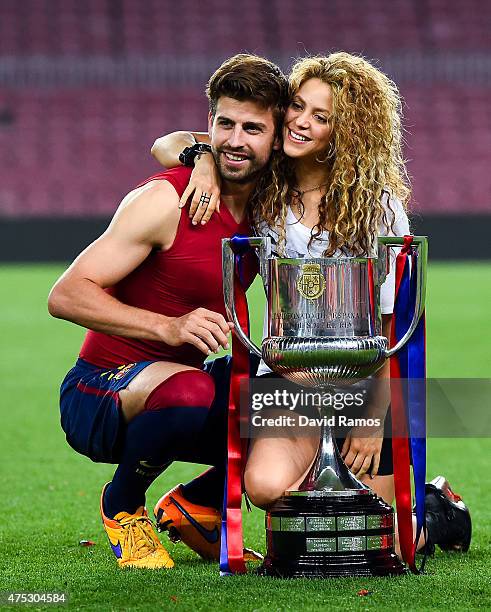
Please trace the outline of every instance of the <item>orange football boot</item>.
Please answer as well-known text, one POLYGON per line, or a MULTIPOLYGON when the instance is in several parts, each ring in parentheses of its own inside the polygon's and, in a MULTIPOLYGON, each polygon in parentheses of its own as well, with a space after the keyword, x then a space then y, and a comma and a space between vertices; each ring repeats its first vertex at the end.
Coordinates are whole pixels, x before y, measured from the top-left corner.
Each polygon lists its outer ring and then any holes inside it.
MULTIPOLYGON (((205 559, 218 561, 220 557, 221 512, 214 508, 191 503, 184 497, 180 483, 160 499, 155 506, 154 513, 159 531, 168 531, 169 537, 173 542, 181 541, 205 559)), ((244 561, 255 561, 263 559, 262 555, 249 549, 244 549, 244 561)))
POLYGON ((103 489, 101 496, 100 509, 103 525, 118 563, 119 567, 135 567, 151 569, 172 568, 174 563, 168 553, 160 542, 155 532, 146 510, 142 505, 135 513, 120 512, 112 520, 105 516, 103 509, 103 498, 107 483, 103 489))

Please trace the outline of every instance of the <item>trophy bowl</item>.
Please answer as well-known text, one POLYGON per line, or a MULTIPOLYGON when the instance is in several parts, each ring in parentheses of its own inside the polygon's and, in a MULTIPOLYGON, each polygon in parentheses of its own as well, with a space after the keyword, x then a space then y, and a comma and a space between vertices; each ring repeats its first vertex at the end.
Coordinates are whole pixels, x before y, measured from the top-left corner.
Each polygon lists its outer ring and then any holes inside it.
POLYGON ((383 363, 388 346, 388 339, 382 336, 362 338, 306 338, 272 337, 266 338, 262 344, 262 357, 273 371, 300 385, 323 388, 331 386, 337 381, 364 378, 370 375, 379 364, 383 363))

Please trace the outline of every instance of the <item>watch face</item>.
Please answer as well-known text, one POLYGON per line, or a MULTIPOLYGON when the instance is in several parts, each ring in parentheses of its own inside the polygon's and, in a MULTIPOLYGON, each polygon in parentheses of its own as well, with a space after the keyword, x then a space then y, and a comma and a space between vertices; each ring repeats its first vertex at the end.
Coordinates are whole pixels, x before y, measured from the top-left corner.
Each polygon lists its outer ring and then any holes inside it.
POLYGON ((197 156, 205 152, 211 152, 211 146, 204 143, 197 143, 190 147, 185 147, 179 156, 179 161, 185 166, 191 167, 194 165, 194 161, 197 156))
POLYGON ((192 147, 185 147, 181 153, 179 155, 179 161, 185 166, 192 166, 193 164, 194 157, 192 153, 192 147))

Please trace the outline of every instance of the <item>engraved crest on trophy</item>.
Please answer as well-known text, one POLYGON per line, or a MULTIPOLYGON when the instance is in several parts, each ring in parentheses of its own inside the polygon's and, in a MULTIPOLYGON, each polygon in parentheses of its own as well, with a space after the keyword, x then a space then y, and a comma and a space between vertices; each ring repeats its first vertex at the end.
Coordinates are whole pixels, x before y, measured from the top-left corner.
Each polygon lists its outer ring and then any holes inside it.
POLYGON ((320 264, 304 264, 302 267, 302 271, 297 282, 297 288, 299 292, 304 298, 312 300, 318 299, 324 291, 326 285, 324 277, 320 274, 320 264))

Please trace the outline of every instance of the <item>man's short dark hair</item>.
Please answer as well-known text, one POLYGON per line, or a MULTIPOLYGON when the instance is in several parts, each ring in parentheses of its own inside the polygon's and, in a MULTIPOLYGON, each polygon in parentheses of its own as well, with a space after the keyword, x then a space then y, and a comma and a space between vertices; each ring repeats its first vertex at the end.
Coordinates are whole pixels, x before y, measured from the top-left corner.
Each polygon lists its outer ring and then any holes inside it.
POLYGON ((250 54, 237 54, 224 62, 211 76, 207 85, 206 92, 209 102, 210 114, 215 115, 219 97, 229 97, 239 101, 252 101, 264 108, 272 110, 277 131, 279 132, 288 98, 288 82, 284 74, 278 66, 262 57, 250 54))

